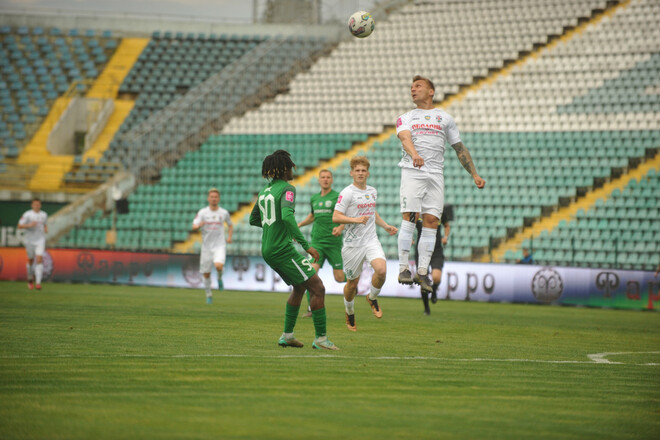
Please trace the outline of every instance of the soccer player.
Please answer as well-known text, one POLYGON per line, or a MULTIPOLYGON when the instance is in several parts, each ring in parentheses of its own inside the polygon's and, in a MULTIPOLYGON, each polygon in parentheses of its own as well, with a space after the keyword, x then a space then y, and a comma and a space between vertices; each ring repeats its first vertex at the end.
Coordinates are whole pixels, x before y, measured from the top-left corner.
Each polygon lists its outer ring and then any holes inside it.
MULTIPOLYGON (((319 253, 319 261, 311 264, 318 273, 327 258, 332 267, 335 280, 339 283, 345 282, 341 253, 342 241, 341 235, 345 225, 333 224, 332 217, 339 193, 332 189, 333 177, 331 170, 324 169, 319 172, 318 181, 321 189, 320 193, 313 195, 310 202, 312 212, 298 224, 298 228, 314 223, 311 236, 311 244, 319 253)), ((309 306, 307 316, 311 316, 311 306, 309 306)), ((309 293, 307 295, 309 302, 309 293)))
POLYGON ((316 336, 311 346, 316 349, 339 350, 328 338, 326 332, 326 312, 324 304, 325 287, 309 260, 297 252, 292 242, 293 238, 310 254, 316 263, 319 259, 319 254, 305 239, 295 222, 295 187, 288 182, 293 179, 293 171, 295 165, 287 151, 278 150, 264 159, 262 167, 262 176, 270 181, 258 195, 258 199, 250 215, 250 224, 262 228, 262 256, 272 269, 278 273, 286 284, 294 287, 286 303, 284 331, 278 342, 281 347, 303 347, 304 344, 294 337, 294 330, 302 299, 307 289, 310 293, 310 300, 316 336))
POLYGON ((41 285, 43 274, 43 255, 45 251, 46 235, 48 231, 47 224, 47 213, 41 210, 41 202, 39 198, 34 198, 31 203, 31 209, 25 212, 21 217, 17 225, 17 229, 24 229, 24 243, 27 253, 27 271, 28 287, 31 291, 35 286, 37 290, 41 290, 41 285))
POLYGON ((369 262, 374 271, 367 300, 376 318, 382 318, 382 311, 377 299, 386 278, 386 258, 376 232, 376 225, 382 227, 391 235, 397 234, 397 228, 386 223, 376 211, 377 190, 367 184, 370 164, 367 158, 363 156, 356 156, 350 160, 350 174, 353 178, 353 183, 341 191, 333 216, 334 223, 346 224, 342 252, 342 257, 347 280, 344 290, 344 301, 346 313, 346 324, 349 330, 356 331, 354 300, 365 260, 369 262))
POLYGON ((211 275, 212 268, 214 265, 217 272, 218 282, 218 290, 223 290, 222 276, 226 257, 226 243, 232 243, 233 226, 229 212, 223 208, 219 206, 220 198, 220 194, 219 190, 215 188, 211 188, 208 192, 207 198, 209 206, 199 210, 193 222, 192 226, 193 232, 201 229, 202 235, 202 244, 200 258, 200 271, 203 276, 207 304, 212 304, 211 275), (224 226, 227 224, 228 229, 226 241, 224 226))
POLYGON ((400 116, 396 124, 398 136, 402 144, 403 156, 399 164, 401 170, 400 203, 402 215, 402 221, 398 241, 398 249, 400 268, 398 281, 403 284, 417 283, 425 292, 432 292, 432 284, 428 277, 428 268, 435 245, 436 233, 444 202, 444 181, 443 172, 445 147, 448 142, 455 151, 461 164, 472 177, 476 186, 481 189, 485 186, 485 180, 478 175, 469 151, 461 141, 459 132, 453 119, 449 114, 433 105, 434 85, 430 79, 418 75, 413 78, 411 89, 411 97, 417 108, 400 116), (409 257, 415 223, 416 213, 421 213, 423 225, 419 242, 419 265, 417 271, 413 279, 409 266, 409 257))
MULTIPOLYGON (((452 211, 451 207, 445 206, 440 219, 440 226, 437 230, 435 245, 433 253, 430 261, 432 286, 431 301, 434 305, 437 301, 437 290, 441 282, 442 272, 445 260, 443 247, 447 244, 451 229, 450 222, 450 213, 447 211, 452 211)), ((420 288, 426 316, 430 314, 429 299, 429 293, 420 288)), ((416 265, 419 265, 419 240, 417 240, 415 248, 415 259, 416 265)), ((422 229, 422 219, 416 220, 416 227, 419 239, 422 229)))

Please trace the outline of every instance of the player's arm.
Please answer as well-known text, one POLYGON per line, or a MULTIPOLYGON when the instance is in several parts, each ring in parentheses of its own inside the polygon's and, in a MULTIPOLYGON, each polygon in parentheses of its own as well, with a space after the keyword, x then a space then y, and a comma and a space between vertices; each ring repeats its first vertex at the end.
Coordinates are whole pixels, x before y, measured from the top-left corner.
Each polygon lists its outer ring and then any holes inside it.
POLYGON ((474 180, 477 187, 482 189, 485 185, 485 180, 478 175, 474 164, 470 154, 467 148, 461 141, 451 145, 454 149, 458 158, 462 165, 471 176, 474 180))
POLYGON ((227 240, 226 238, 227 243, 232 243, 233 231, 233 224, 229 215, 227 215, 225 223, 226 223, 227 227, 227 240))
POLYGON ((310 212, 306 218, 301 221, 298 225, 299 228, 310 224, 313 223, 314 219, 314 214, 310 212))
POLYGON ((256 202, 251 212, 249 219, 249 224, 253 226, 256 226, 262 228, 262 224, 259 206, 258 207, 258 202, 256 202))
POLYGON ((311 247, 304 237, 297 224, 295 217, 295 187, 289 186, 283 192, 280 200, 281 212, 281 217, 287 230, 296 242, 297 241, 306 251, 311 247))
POLYGON ((351 217, 347 216, 343 213, 335 209, 333 213, 332 219, 333 223, 344 224, 365 224, 368 220, 368 216, 355 217, 351 217))
POLYGON ((193 221, 192 226, 192 230, 194 231, 198 231, 204 224, 203 220, 202 222, 201 219, 200 212, 198 212, 193 221))
POLYGON ((342 225, 337 226, 332 229, 332 235, 337 237, 340 236, 345 228, 345 224, 340 224, 342 225))
POLYGON ((444 225, 444 235, 441 241, 444 246, 447 243, 449 236, 451 228, 450 226, 450 222, 447 221, 444 225))
POLYGON ((387 231, 389 235, 394 235, 398 232, 397 228, 386 223, 380 216, 376 211, 375 215, 375 219, 376 225, 380 226, 381 227, 387 231))
POLYGON ((34 227, 38 224, 37 223, 36 221, 30 222, 28 223, 21 218, 17 226, 17 229, 29 229, 34 227))
POLYGON ((412 140, 412 133, 408 130, 403 130, 398 133, 398 137, 402 143, 402 147, 406 153, 410 155, 413 161, 413 166, 421 168, 424 164, 424 160, 418 153, 416 149, 412 140))

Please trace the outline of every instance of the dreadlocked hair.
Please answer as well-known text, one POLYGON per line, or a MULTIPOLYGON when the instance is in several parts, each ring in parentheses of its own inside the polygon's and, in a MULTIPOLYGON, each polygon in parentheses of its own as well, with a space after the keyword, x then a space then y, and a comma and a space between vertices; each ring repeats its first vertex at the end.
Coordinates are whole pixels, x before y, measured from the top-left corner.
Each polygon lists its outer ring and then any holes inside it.
POLYGON ((263 162, 262 169, 262 176, 268 179, 273 180, 277 179, 286 180, 288 179, 287 170, 296 168, 296 164, 292 161, 290 153, 284 150, 278 150, 266 157, 263 162))

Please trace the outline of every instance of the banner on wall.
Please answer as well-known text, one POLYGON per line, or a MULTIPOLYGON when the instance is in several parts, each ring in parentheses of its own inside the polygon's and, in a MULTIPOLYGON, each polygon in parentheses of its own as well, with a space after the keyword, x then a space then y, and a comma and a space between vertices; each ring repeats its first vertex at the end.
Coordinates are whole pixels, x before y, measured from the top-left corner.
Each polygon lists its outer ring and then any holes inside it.
MULTIPOLYGON (((451 262, 447 262, 444 268, 438 295, 440 299, 471 301, 577 305, 631 309, 652 309, 660 299, 660 278, 656 278, 652 272, 626 270, 451 262)), ((66 249, 47 249, 44 258, 44 281, 67 282, 84 282, 192 288, 202 288, 202 276, 199 272, 199 255, 125 252, 116 251, 66 249)), ((228 256, 223 277, 224 289, 256 291, 290 291, 289 287, 280 278, 260 257, 228 256)), ((26 280, 26 254, 24 248, 0 248, 0 280, 26 280)), ((379 295, 386 296, 420 298, 419 286, 400 285, 397 281, 398 261, 388 261, 388 277, 379 295)), ((330 266, 326 265, 319 274, 329 294, 343 293, 343 285, 335 281, 330 266)), ((364 295, 368 291, 372 272, 370 267, 365 263, 358 292, 364 295)))

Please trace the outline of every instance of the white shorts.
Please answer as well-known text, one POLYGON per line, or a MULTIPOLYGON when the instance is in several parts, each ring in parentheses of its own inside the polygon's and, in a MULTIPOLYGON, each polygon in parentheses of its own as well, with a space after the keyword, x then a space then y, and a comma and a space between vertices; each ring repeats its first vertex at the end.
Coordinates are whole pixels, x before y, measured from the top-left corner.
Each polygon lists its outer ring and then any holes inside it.
POLYGON ((28 259, 33 259, 37 256, 43 256, 45 249, 45 239, 34 242, 25 242, 25 246, 27 253, 28 259))
POLYGON ((211 273, 214 268, 215 263, 220 263, 224 265, 226 258, 226 246, 223 246, 212 249, 208 249, 202 248, 200 259, 200 273, 211 273))
POLYGON ((444 175, 437 173, 430 173, 416 169, 402 168, 401 173, 400 200, 401 213, 408 212, 426 214, 431 214, 440 219, 444 204, 444 175))
POLYGON ((348 280, 353 280, 359 278, 362 272, 365 259, 370 263, 375 259, 386 259, 383 249, 379 241, 376 241, 361 247, 342 247, 342 256, 344 271, 348 280))

